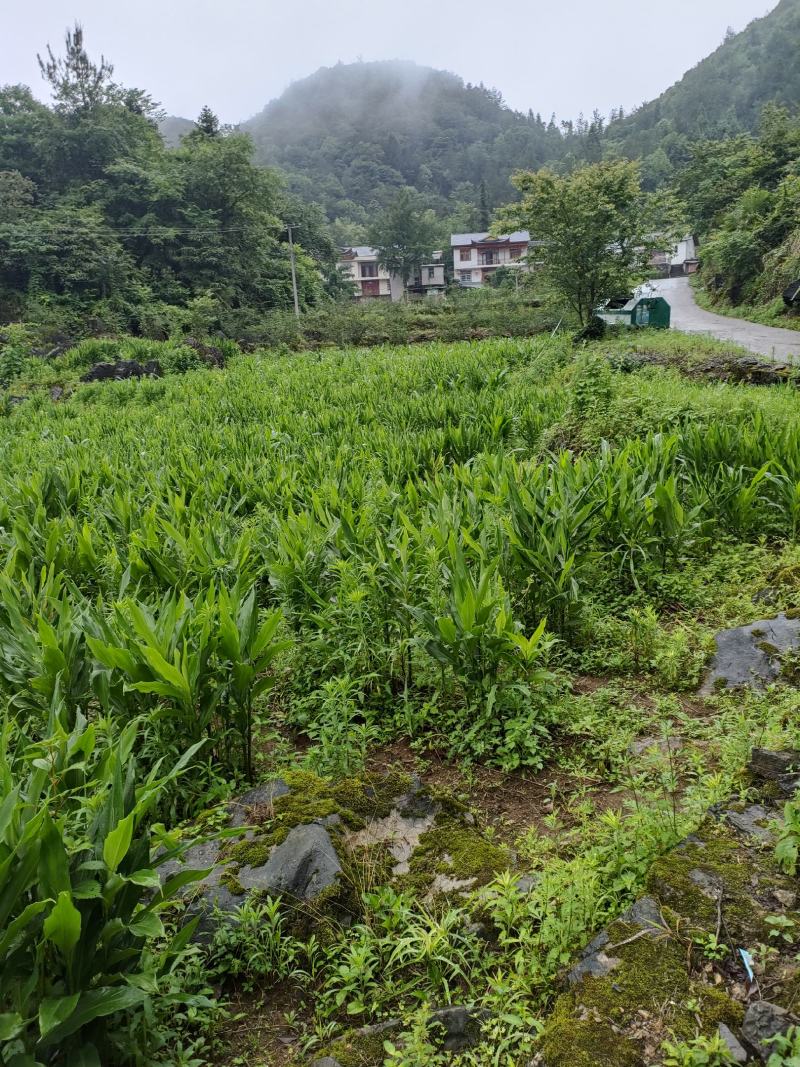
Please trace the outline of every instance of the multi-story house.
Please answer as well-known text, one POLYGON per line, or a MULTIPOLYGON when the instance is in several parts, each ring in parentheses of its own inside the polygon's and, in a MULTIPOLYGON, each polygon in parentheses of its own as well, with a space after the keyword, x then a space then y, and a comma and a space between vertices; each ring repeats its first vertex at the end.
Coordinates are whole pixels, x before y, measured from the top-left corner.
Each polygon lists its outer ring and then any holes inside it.
MULTIPOLYGON (((400 276, 390 272, 378 264, 379 255, 377 250, 368 246, 355 246, 341 250, 339 264, 356 287, 355 295, 357 300, 378 299, 398 301, 403 298, 404 287, 400 276)), ((432 254, 430 262, 423 263, 414 272, 409 280, 408 290, 411 294, 425 296, 437 296, 443 294, 446 286, 443 252, 439 251, 432 254)))
POLYGON ((355 296, 359 300, 379 298, 386 300, 399 301, 403 295, 403 286, 402 279, 379 265, 377 250, 368 246, 356 246, 342 250, 338 264, 356 286, 355 296))
POLYGON ((453 250, 455 280, 464 287, 480 287, 487 283, 492 273, 500 267, 514 267, 518 269, 530 269, 526 258, 531 244, 529 231, 517 231, 511 234, 494 237, 485 232, 457 234, 451 235, 451 246, 453 250))
POLYGON ((699 265, 696 242, 693 235, 688 235, 675 244, 669 247, 655 251, 651 257, 650 264, 654 275, 660 277, 676 277, 695 273, 699 265))
POLYGON ((445 267, 442 251, 434 251, 429 262, 423 263, 415 270, 408 287, 410 293, 428 297, 438 297, 444 295, 446 286, 445 267))

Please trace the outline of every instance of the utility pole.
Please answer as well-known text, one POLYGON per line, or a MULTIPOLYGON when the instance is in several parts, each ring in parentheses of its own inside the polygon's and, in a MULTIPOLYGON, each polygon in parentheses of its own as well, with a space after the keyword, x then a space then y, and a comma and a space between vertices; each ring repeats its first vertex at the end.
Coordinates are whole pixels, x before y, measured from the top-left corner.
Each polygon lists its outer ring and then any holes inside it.
POLYGON ((292 286, 295 316, 299 319, 300 315, 300 311, 297 284, 295 256, 294 250, 292 230, 292 224, 287 224, 289 244, 291 269, 292 286))

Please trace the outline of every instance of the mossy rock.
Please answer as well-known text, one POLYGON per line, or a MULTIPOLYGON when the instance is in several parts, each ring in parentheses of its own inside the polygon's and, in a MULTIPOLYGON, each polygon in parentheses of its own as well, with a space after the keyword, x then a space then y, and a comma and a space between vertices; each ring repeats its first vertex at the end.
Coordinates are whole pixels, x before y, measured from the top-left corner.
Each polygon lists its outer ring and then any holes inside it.
POLYGON ((724 992, 692 977, 687 971, 687 947, 667 930, 643 935, 641 927, 617 921, 607 929, 609 941, 602 951, 619 962, 604 977, 586 977, 574 989, 559 998, 541 1038, 541 1050, 547 1067, 565 1067, 569 1064, 639 1065, 648 1062, 644 1050, 648 1044, 648 1021, 652 1021, 653 1043, 658 1044, 667 1031, 681 1039, 690 1039, 699 1030, 711 1036, 722 1021, 732 1028, 742 1023, 743 1008, 724 992))
POLYGON ((557 1001, 555 1008, 541 1036, 538 1046, 545 1067, 609 1067, 644 1067, 644 1061, 636 1045, 618 1032, 608 1023, 592 1018, 581 1019, 576 1017, 572 997, 564 996, 557 1001))
POLYGON ((656 861, 649 872, 647 886, 674 914, 685 930, 712 933, 716 932, 719 908, 715 894, 704 892, 704 882, 713 882, 722 889, 722 913, 729 936, 742 945, 769 941, 769 927, 764 920, 772 910, 769 898, 772 890, 786 887, 787 881, 776 868, 771 851, 744 844, 729 825, 708 818, 695 834, 681 846, 656 861))
POLYGON ((513 856, 507 847, 488 840, 476 823, 468 821, 468 813, 462 808, 439 811, 432 827, 421 835, 419 842, 409 861, 409 872, 400 879, 401 884, 419 896, 424 896, 436 884, 437 876, 459 883, 469 883, 462 888, 474 889, 489 882, 497 874, 511 867, 513 856))
POLYGON ((344 1035, 327 1048, 325 1054, 333 1058, 343 1067, 382 1067, 385 1058, 384 1045, 384 1036, 382 1032, 364 1034, 354 1029, 344 1035))

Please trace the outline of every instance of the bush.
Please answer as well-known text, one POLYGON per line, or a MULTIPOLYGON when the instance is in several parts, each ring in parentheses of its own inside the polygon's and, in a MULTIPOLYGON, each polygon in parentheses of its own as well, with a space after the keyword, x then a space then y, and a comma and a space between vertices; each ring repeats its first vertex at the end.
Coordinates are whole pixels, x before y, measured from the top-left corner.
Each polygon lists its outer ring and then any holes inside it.
MULTIPOLYGON (((19 1065, 128 1063, 136 1056, 130 1039, 160 980, 184 950, 197 920, 175 936, 167 936, 161 915, 180 887, 204 876, 204 871, 185 871, 161 884, 156 868, 183 854, 192 842, 165 833, 151 822, 164 789, 189 767, 197 748, 190 749, 163 775, 158 764, 146 776, 140 775, 134 753, 138 726, 133 722, 119 733, 102 719, 90 725, 80 713, 71 715, 56 701, 45 736, 33 745, 14 721, 3 729, 0 771, 5 797, 0 810, 0 841, 4 888, 0 909, 0 1053, 4 1062, 19 1065)), ((149 1040, 145 1026, 138 1035, 144 1045, 149 1040)))

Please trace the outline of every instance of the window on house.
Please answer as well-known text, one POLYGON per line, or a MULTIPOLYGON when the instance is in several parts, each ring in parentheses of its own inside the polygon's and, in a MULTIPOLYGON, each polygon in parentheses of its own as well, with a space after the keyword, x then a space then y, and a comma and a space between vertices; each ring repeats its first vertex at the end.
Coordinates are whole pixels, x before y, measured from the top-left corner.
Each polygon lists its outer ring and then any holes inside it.
POLYGON ((462 248, 460 251, 460 262, 469 261, 471 258, 471 249, 462 248))
POLYGON ((428 280, 433 280, 435 277, 435 267, 427 267, 427 274, 428 280))
POLYGON ((376 263, 362 263, 360 266, 361 278, 376 278, 378 273, 378 268, 376 263))

